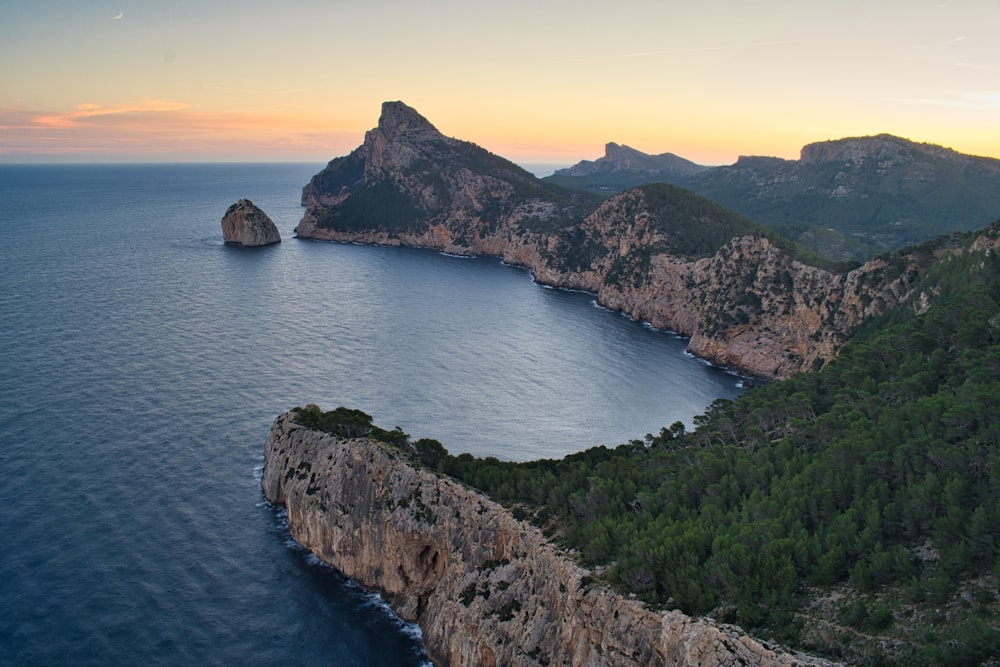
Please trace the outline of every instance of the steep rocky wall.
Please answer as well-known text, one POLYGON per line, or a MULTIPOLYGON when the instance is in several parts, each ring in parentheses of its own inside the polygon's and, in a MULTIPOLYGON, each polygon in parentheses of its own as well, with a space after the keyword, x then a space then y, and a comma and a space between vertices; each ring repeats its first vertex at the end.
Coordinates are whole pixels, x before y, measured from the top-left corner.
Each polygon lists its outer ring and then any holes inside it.
POLYGON ((783 378, 834 359, 855 326, 897 304, 910 293, 912 283, 920 273, 915 270, 893 271, 879 258, 847 274, 832 273, 794 260, 763 236, 745 236, 732 239, 711 257, 691 261, 665 254, 653 255, 647 279, 639 285, 603 284, 597 291, 599 303, 661 328, 667 328, 690 338, 689 351, 702 358, 761 377, 783 378))
POLYGON ((778 652, 742 634, 737 628, 691 618, 677 612, 657 613, 602 586, 589 584, 591 574, 565 557, 536 530, 485 497, 449 479, 408 464, 395 449, 374 441, 341 439, 299 426, 289 412, 276 418, 266 443, 262 487, 269 501, 287 507, 289 530, 297 541, 365 587, 379 591, 402 618, 420 623, 426 647, 436 664, 457 666, 614 665, 762 665, 825 664, 817 660, 778 652))

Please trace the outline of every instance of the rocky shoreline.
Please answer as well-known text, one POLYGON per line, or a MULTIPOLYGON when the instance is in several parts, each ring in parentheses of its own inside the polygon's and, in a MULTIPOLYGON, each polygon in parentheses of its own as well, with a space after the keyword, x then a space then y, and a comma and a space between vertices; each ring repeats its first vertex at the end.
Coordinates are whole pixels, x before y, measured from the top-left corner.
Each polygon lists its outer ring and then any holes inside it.
POLYGON ((402 619, 420 624, 426 649, 436 665, 528 666, 669 665, 826 665, 822 660, 788 653, 747 636, 740 629, 670 611, 659 612, 593 582, 592 575, 549 542, 535 527, 516 519, 501 506, 457 482, 411 463, 400 450, 373 440, 340 438, 296 424, 293 412, 277 417, 266 440, 262 488, 268 501, 287 508, 289 532, 300 544, 363 586, 379 592, 402 619))

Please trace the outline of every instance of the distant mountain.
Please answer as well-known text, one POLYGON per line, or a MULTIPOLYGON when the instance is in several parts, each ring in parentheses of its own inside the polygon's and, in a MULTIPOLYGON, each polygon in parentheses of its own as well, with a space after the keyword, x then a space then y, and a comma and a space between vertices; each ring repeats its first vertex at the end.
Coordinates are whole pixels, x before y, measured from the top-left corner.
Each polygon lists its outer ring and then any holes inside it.
POLYGON ((930 239, 938 235, 981 228, 1000 216, 1000 160, 967 155, 936 145, 915 142, 887 134, 812 143, 802 148, 800 160, 753 156, 740 158, 734 165, 708 168, 687 175, 663 171, 653 173, 643 167, 603 173, 572 168, 558 172, 546 180, 562 185, 601 191, 613 191, 653 177, 688 188, 742 214, 773 227, 828 256, 862 258, 930 239))
POLYGON ((606 144, 604 157, 591 161, 582 161, 572 167, 558 170, 545 180, 558 184, 576 188, 583 187, 600 191, 619 191, 642 184, 653 182, 673 182, 699 173, 709 168, 671 153, 665 153, 658 155, 650 155, 630 147, 611 142, 606 144))

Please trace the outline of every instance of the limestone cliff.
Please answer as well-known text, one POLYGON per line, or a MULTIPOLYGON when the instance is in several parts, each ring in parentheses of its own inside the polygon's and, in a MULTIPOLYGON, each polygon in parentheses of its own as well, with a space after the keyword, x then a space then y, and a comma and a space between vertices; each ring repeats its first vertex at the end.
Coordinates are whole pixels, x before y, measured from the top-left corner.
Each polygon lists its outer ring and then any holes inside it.
POLYGON ((221 221, 224 242, 245 246, 259 246, 280 243, 280 235, 276 226, 267 214, 247 199, 241 199, 228 208, 221 221))
POLYGON ((470 253, 473 240, 524 234, 528 228, 558 227, 580 219, 598 201, 594 196, 575 193, 542 182, 520 167, 473 144, 444 136, 416 111, 400 102, 385 102, 378 126, 366 133, 363 145, 345 157, 334 159, 303 188, 302 202, 308 209, 295 230, 298 237, 432 247, 455 253, 470 253))
POLYGON ((442 136, 427 120, 401 102, 385 103, 378 127, 368 132, 363 145, 346 157, 335 159, 304 188, 302 201, 308 208, 295 233, 304 238, 435 248, 454 254, 489 254, 530 269, 540 283, 593 292, 600 304, 691 338, 690 351, 713 362, 761 377, 781 378, 822 365, 834 357, 854 327, 898 302, 926 265, 915 258, 877 258, 849 273, 831 272, 796 259, 791 245, 746 219, 682 188, 661 184, 644 185, 600 201, 541 182, 514 165, 474 145, 442 136))
POLYGON ((534 529, 485 497, 454 481, 409 464, 399 450, 372 440, 339 438, 300 426, 288 412, 275 420, 266 443, 262 487, 269 501, 287 507, 289 531, 298 542, 360 584, 380 592, 402 618, 420 623, 427 651, 437 665, 490 667, 648 665, 785 665, 825 663, 767 647, 733 627, 692 618, 677 612, 657 612, 591 581, 591 573, 576 565, 534 529))

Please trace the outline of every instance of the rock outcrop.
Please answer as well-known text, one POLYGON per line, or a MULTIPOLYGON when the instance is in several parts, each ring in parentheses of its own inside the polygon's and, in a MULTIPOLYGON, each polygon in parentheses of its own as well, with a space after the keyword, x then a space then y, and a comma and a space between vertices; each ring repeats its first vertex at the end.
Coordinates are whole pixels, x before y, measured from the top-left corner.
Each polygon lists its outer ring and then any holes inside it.
POLYGON ((279 231, 269 216, 247 199, 241 199, 228 208, 221 221, 224 242, 248 247, 273 244, 281 241, 279 231))
POLYGON ((474 145, 445 137, 415 111, 400 102, 387 102, 377 128, 368 131, 363 145, 346 157, 335 159, 304 188, 302 202, 308 208, 295 233, 303 238, 434 248, 453 254, 488 254, 530 269, 539 283, 594 292, 600 304, 691 338, 690 351, 710 361, 759 377, 780 378, 821 366, 836 355, 854 326, 898 303, 928 264, 915 256, 875 259, 849 273, 832 272, 795 259, 778 239, 750 221, 684 189, 663 184, 643 185, 602 201, 544 183, 510 163, 474 145))
POLYGON ((457 254, 471 254, 471 239, 523 234, 527 228, 546 229, 557 228, 579 220, 596 205, 600 198, 566 190, 540 181, 524 169, 473 144, 444 136, 420 114, 401 102, 385 102, 378 126, 366 133, 363 144, 347 156, 334 159, 303 188, 302 204, 308 208, 294 232, 301 238, 356 241, 439 248, 457 254))
POLYGON ((735 628, 673 612, 657 612, 591 581, 591 573, 578 566, 546 540, 537 529, 516 519, 505 509, 459 483, 408 463, 399 450, 372 440, 339 438, 300 426, 288 412, 275 420, 266 443, 262 486, 268 501, 287 507, 289 531, 298 542, 360 584, 380 592, 402 619, 419 622, 427 651, 437 665, 526 667, 546 665, 603 666, 699 665, 703 666, 825 664, 818 660, 794 655, 763 645, 735 628))

